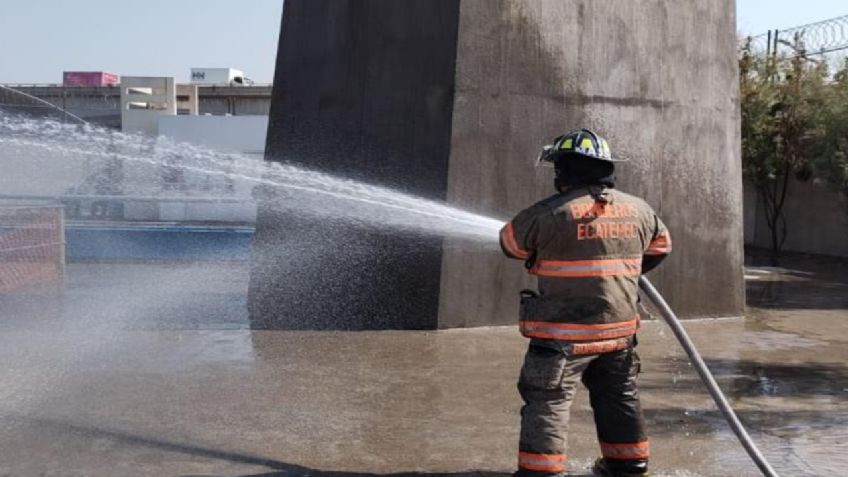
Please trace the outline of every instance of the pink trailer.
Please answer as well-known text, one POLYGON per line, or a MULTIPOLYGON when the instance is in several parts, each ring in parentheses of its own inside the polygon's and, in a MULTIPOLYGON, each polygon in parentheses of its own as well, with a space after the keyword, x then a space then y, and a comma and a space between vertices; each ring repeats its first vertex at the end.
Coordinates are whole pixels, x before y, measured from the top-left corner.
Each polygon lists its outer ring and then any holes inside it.
POLYGON ((71 71, 67 71, 63 73, 63 86, 81 86, 86 87, 113 86, 119 84, 120 80, 120 76, 109 72, 71 71))

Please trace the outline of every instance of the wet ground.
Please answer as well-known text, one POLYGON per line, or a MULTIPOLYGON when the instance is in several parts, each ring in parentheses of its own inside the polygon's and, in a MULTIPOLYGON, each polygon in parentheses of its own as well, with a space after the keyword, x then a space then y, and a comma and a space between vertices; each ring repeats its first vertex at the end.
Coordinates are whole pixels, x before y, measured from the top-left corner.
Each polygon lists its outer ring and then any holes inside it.
MULTIPOLYGON (((71 264, 63 294, 0 294, 0 476, 245 476, 506 475, 515 464, 519 401, 514 384, 526 343, 513 327, 435 332, 311 332, 249 331, 244 309, 247 269, 237 265, 112 265, 71 264)), ((751 306, 748 318, 689 322, 685 324, 746 425, 783 476, 844 476, 848 467, 848 269, 836 263, 801 260, 779 269, 752 267, 747 270, 751 306)), ((642 391, 652 442, 654 467, 661 476, 758 476, 721 418, 670 333, 658 322, 649 322, 641 332, 642 391)), ((585 391, 572 408, 571 469, 583 473, 598 452, 585 391)))

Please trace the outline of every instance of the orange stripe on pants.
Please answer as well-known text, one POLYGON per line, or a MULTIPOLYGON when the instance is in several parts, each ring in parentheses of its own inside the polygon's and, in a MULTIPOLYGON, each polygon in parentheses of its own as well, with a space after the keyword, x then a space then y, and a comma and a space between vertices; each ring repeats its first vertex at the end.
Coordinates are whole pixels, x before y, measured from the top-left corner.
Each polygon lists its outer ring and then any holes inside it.
POLYGON ((566 468, 565 464, 566 456, 562 454, 539 454, 524 452, 519 452, 518 457, 518 466, 525 469, 546 472, 564 472, 566 468))
POLYGON ((643 459, 648 458, 650 454, 649 441, 648 440, 632 443, 607 443, 601 442, 600 444, 602 455, 607 458, 618 459, 643 459))

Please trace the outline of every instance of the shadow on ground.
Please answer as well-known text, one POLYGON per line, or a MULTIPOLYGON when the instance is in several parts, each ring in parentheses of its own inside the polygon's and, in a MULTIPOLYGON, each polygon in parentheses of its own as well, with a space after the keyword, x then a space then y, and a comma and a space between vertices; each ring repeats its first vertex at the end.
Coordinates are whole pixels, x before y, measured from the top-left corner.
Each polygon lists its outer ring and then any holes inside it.
MULTIPOLYGON (((504 472, 475 471, 452 473, 392 473, 386 474, 326 471, 297 467, 296 470, 276 470, 268 473, 235 475, 227 474, 226 477, 295 477, 303 476, 318 477, 509 477, 513 474, 504 472)), ((225 477, 224 475, 210 474, 191 474, 179 476, 182 477, 225 477)), ((583 475, 577 475, 573 477, 592 477, 590 473, 583 475)))
MULTIPOLYGON (((130 432, 65 421, 61 419, 38 417, 16 417, 12 420, 35 427, 41 427, 54 436, 63 434, 76 439, 97 440, 106 439, 125 446, 138 447, 169 453, 173 453, 230 464, 265 467, 267 471, 244 473, 202 473, 182 474, 178 477, 486 477, 510 477, 511 472, 486 470, 470 470, 458 472, 407 472, 385 473, 338 471, 311 468, 253 454, 223 450, 215 447, 138 435, 130 432)), ((712 433, 726 425, 719 411, 687 411, 682 408, 646 409, 646 417, 652 422, 651 431, 653 435, 664 431, 712 433)), ((826 429, 831 425, 841 427, 848 419, 844 414, 840 420, 833 416, 824 423, 820 413, 809 411, 782 412, 746 410, 739 413, 740 417, 751 429, 780 428, 788 426, 794 430, 801 421, 806 429, 826 429)), ((592 477, 592 474, 570 474, 574 477, 592 477)))
POLYGON ((512 474, 507 472, 487 471, 471 471, 447 473, 410 472, 396 473, 377 473, 330 471, 310 468, 260 456, 223 450, 215 448, 136 435, 125 431, 106 429, 90 425, 78 424, 56 419, 44 418, 19 417, 13 419, 33 426, 49 428, 52 433, 63 433, 79 439, 108 439, 125 445, 140 447, 201 458, 224 461, 231 463, 267 467, 270 472, 243 474, 185 474, 179 477, 333 477, 507 477, 512 474))
MULTIPOLYGON (((245 474, 231 477, 289 477, 305 475, 316 477, 508 477, 512 475, 511 473, 500 472, 474 471, 454 473, 399 473, 387 474, 365 473, 321 471, 317 470, 307 469, 304 473, 284 471, 274 471, 269 473, 253 474, 245 474)), ((223 476, 204 474, 197 474, 193 475, 184 475, 179 477, 223 477, 223 476)), ((591 474, 587 474, 574 476, 577 477, 591 477, 591 474)))

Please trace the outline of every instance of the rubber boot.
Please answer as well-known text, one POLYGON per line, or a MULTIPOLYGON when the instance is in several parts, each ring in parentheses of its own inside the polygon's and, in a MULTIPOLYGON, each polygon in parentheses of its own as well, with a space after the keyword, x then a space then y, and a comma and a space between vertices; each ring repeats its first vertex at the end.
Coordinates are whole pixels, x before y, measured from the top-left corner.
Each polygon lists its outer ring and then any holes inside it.
POLYGON ((648 466, 648 459, 612 459, 598 458, 593 467, 593 473, 602 477, 649 477, 648 466))

